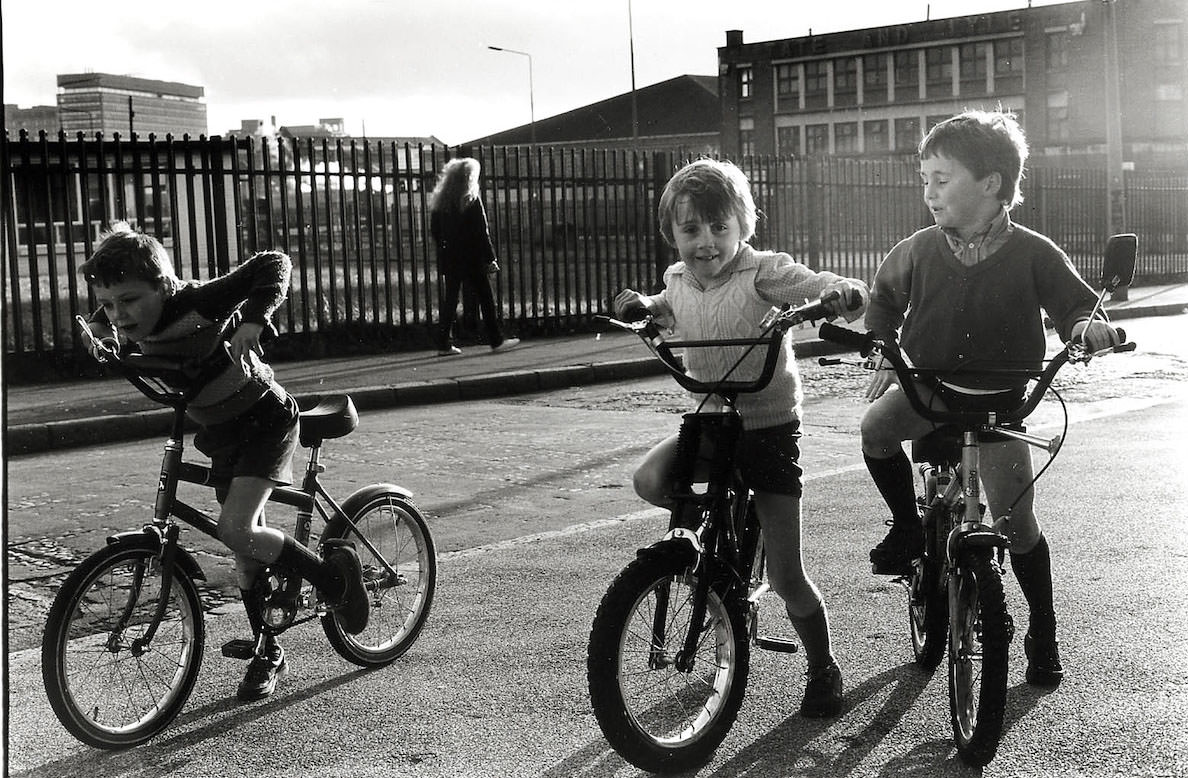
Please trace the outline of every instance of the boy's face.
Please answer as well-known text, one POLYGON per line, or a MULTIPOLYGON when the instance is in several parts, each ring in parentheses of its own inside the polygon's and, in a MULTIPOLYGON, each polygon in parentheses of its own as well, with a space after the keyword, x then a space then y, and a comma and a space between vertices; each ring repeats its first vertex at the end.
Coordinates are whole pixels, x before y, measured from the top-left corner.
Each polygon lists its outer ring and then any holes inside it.
POLYGON ((161 317, 165 296, 162 286, 140 279, 123 281, 110 285, 93 284, 92 289, 107 318, 124 338, 134 343, 153 331, 161 317))
POLYGON ((699 214, 687 196, 677 199, 673 219, 672 230, 676 247, 681 258, 703 284, 715 278, 737 253, 741 240, 741 228, 737 216, 733 213, 722 217, 710 218, 699 214))
POLYGON ((996 216, 1002 206, 997 196, 1000 183, 999 173, 992 173, 982 179, 976 179, 969 169, 956 160, 941 154, 937 154, 920 161, 920 174, 924 187, 924 199, 938 225, 962 233, 979 229, 996 216))

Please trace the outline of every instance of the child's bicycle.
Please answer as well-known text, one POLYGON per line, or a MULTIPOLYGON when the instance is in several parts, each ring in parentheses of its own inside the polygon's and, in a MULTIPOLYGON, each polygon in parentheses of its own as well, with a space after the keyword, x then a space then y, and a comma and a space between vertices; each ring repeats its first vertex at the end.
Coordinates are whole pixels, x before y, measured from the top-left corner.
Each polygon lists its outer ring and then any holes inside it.
POLYGON ((738 395, 762 390, 772 379, 786 330, 796 324, 829 316, 823 300, 771 316, 761 337, 752 339, 665 341, 651 318, 629 324, 611 319, 609 323, 637 334, 685 390, 721 398, 723 411, 685 413, 678 437, 677 458, 672 479, 674 506, 664 539, 638 551, 637 557, 618 574, 601 600, 591 627, 587 666, 589 694, 597 720, 610 746, 637 768, 654 772, 678 772, 704 765, 725 737, 736 718, 747 684, 751 643, 771 651, 796 652, 795 642, 758 635, 758 601, 768 590, 760 526, 747 488, 735 467, 743 421, 735 406, 738 395), (716 383, 700 382, 687 375, 673 349, 738 347, 743 354, 728 373, 716 383), (750 381, 730 380, 730 376, 757 345, 767 347, 761 375, 750 381), (696 459, 709 463, 708 481, 702 493, 692 490, 696 459))
MULTIPOLYGON (((907 589, 910 633, 916 663, 930 671, 937 667, 948 644, 948 687, 953 738, 963 762, 982 767, 994 758, 1001 737, 1007 690, 1008 653, 1014 630, 1002 589, 1002 563, 1009 541, 1000 524, 985 524, 979 488, 979 451, 982 443, 1014 439, 1048 451, 1050 458, 1026 489, 1042 475, 1062 445, 1063 435, 1048 439, 1028 434, 1022 422, 1035 410, 1059 370, 1068 363, 1085 364, 1100 354, 1135 350, 1135 343, 1125 343, 1094 354, 1078 343, 1068 343, 1041 371, 987 370, 937 371, 909 367, 897 344, 824 323, 819 337, 860 350, 868 369, 885 360, 896 373, 897 381, 916 413, 938 426, 913 444, 913 460, 919 463, 925 491, 919 502, 925 541, 923 556, 914 560, 912 572, 900 579, 907 589), (992 375, 1036 382, 1023 401, 1013 407, 979 411, 938 411, 917 390, 917 382, 928 384, 962 375, 992 375)), ((1131 235, 1110 238, 1098 306, 1117 285, 1130 283, 1134 271, 1135 237, 1131 235)), ((839 364, 842 360, 821 357, 820 364, 839 364)), ((1125 332, 1118 330, 1119 341, 1125 341, 1125 332)))
MULTIPOLYGON (((84 743, 112 750, 144 743, 165 728, 180 712, 193 688, 203 658, 205 631, 198 585, 206 577, 192 554, 179 544, 179 521, 217 538, 217 520, 176 498, 179 481, 218 488, 209 467, 182 461, 185 410, 193 390, 184 390, 204 368, 135 354, 120 354, 110 343, 97 341, 79 320, 97 355, 124 375, 142 394, 173 409, 172 429, 165 445, 153 517, 142 529, 108 537, 108 545, 82 561, 59 588, 49 613, 42 645, 43 680, 53 711, 68 731, 84 743)), ((406 488, 384 483, 361 487, 339 505, 319 481, 322 442, 350 434, 359 420, 350 396, 331 395, 300 415, 300 441, 309 453, 301 487, 277 487, 269 500, 296 508, 295 539, 309 545, 314 512, 325 522, 317 545, 353 542, 359 555, 371 608, 367 628, 360 634, 349 634, 297 573, 273 564, 257 580, 266 634, 276 634, 319 617, 327 639, 342 657, 365 668, 386 665, 405 653, 416 640, 429 613, 436 586, 436 550, 428 527, 406 488)), ((222 646, 224 656, 248 659, 258 650, 257 640, 240 639, 222 646)))

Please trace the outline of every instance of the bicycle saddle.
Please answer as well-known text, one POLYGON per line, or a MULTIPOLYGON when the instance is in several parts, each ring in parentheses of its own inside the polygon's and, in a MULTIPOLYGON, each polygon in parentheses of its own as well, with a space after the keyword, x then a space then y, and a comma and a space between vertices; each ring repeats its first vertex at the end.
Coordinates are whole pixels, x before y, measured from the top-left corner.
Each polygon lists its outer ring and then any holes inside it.
POLYGON ((328 395, 321 398, 313 408, 300 412, 299 438, 302 446, 309 448, 320 445, 324 440, 342 437, 353 431, 358 426, 358 413, 349 395, 328 395))

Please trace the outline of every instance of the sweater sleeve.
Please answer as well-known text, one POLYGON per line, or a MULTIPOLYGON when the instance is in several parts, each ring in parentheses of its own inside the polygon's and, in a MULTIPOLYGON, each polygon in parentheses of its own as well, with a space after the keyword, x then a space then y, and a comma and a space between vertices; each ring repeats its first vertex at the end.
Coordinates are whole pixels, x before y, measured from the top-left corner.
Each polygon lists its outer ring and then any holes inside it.
POLYGON ((909 303, 912 280, 911 239, 905 239, 893 247, 876 271, 871 293, 871 298, 865 313, 865 322, 867 329, 884 339, 898 339, 898 334, 904 322, 905 314, 909 303))
POLYGON ((213 320, 221 318, 238 308, 243 321, 269 326, 271 316, 287 297, 291 271, 291 260, 286 254, 276 251, 264 251, 254 255, 227 274, 202 284, 197 288, 194 299, 195 310, 213 320))
POLYGON ((481 199, 477 199, 471 209, 471 213, 473 236, 475 244, 481 255, 481 265, 497 260, 490 234, 484 206, 481 199))
MULTIPOLYGON (((1040 304, 1051 319, 1062 339, 1067 342, 1071 337, 1071 329, 1076 322, 1089 319, 1097 299, 1093 291, 1077 272, 1066 254, 1052 243, 1050 251, 1037 252, 1033 273, 1040 304)), ((1098 314, 1102 320, 1109 320, 1103 311, 1098 314)))

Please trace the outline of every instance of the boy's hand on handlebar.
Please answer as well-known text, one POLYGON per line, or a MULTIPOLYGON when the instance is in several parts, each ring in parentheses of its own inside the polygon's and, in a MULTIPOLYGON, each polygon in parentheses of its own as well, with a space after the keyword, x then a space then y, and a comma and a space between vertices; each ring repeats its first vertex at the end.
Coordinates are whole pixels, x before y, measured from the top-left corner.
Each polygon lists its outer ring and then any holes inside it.
POLYGON ((865 283, 855 279, 846 278, 831 283, 822 290, 820 297, 833 317, 841 316, 848 322, 852 322, 861 316, 864 311, 869 300, 869 291, 865 283))
POLYGON ((614 308, 616 317, 627 322, 642 320, 650 314, 643 295, 630 289, 623 289, 614 299, 614 308))
POLYGON ((1107 322, 1096 320, 1091 321, 1083 320, 1073 325, 1071 333, 1073 342, 1083 344, 1088 351, 1095 352, 1106 350, 1120 344, 1123 339, 1115 328, 1107 322))
POLYGON ((87 339, 86 347, 89 354, 97 360, 103 362, 109 356, 115 356, 119 354, 120 346, 118 337, 114 329, 110 325, 99 322, 90 322, 78 315, 76 322, 80 330, 87 339))

